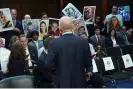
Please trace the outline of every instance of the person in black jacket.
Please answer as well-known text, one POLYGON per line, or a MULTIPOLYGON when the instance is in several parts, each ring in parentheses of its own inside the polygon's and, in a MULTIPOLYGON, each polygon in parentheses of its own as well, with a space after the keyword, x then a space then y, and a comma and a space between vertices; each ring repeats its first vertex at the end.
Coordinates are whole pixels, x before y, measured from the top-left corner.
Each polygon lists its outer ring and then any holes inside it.
POLYGON ((20 43, 16 43, 12 45, 11 49, 11 53, 9 58, 8 69, 8 76, 10 77, 14 76, 25 75, 26 64, 25 63, 26 55, 25 51, 23 47, 20 43))
POLYGON ((39 88, 53 88, 54 87, 52 83, 53 82, 52 77, 49 72, 47 68, 46 61, 46 59, 48 51, 48 43, 54 38, 47 37, 46 39, 44 36, 43 41, 44 48, 43 46, 42 51, 38 61, 37 62, 37 66, 34 70, 33 74, 35 77, 35 86, 39 88))
MULTIPOLYGON (((87 40, 80 37, 74 35, 73 32, 73 22, 71 18, 64 16, 66 17, 62 17, 59 22, 60 26, 60 31, 62 35, 61 37, 51 40, 48 46, 48 55, 46 59, 46 63, 50 69, 51 73, 53 74, 53 78, 54 84, 55 84, 57 88, 85 88, 87 87, 86 78, 86 74, 90 77, 92 73, 92 62, 91 53, 88 45, 88 41, 87 40), (86 67, 86 72, 85 70, 86 67)), ((44 65, 43 63, 42 67, 44 65)))
POLYGON ((123 45, 123 40, 122 40, 118 37, 116 35, 116 31, 114 30, 110 30, 107 38, 106 39, 106 47, 116 47, 120 45, 123 45))

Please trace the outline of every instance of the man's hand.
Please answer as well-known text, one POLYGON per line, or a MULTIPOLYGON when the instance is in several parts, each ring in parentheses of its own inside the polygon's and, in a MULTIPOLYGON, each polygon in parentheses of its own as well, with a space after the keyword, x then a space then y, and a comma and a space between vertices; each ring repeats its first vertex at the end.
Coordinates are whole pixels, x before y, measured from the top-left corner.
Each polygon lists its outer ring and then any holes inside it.
POLYGON ((88 72, 87 74, 86 72, 87 77, 87 81, 90 80, 91 75, 92 77, 92 72, 88 72))
POLYGON ((14 28, 14 32, 15 31, 20 33, 20 29, 16 28, 14 28))

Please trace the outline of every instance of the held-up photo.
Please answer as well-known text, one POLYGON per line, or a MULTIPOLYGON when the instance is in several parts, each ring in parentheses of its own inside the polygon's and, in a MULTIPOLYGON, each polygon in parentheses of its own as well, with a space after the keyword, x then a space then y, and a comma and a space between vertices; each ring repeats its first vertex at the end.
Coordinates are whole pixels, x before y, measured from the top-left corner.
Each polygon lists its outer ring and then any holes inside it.
POLYGON ((10 10, 9 8, 3 8, 5 9, 0 9, 0 32, 11 30, 13 30, 14 27, 11 15, 10 10))

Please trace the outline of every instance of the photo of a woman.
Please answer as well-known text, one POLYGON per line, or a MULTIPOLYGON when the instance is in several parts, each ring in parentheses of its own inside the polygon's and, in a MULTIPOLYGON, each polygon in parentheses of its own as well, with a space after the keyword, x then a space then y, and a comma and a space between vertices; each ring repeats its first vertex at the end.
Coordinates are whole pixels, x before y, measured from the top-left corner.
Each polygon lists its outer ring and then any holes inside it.
POLYGON ((0 20, 2 28, 8 28, 13 26, 10 20, 7 19, 7 18, 1 10, 0 13, 0 20))
POLYGON ((118 18, 116 16, 112 16, 112 17, 109 24, 109 30, 110 30, 114 29, 116 32, 121 30, 121 28, 118 18))
POLYGON ((40 32, 39 37, 42 38, 45 36, 43 35, 47 35, 47 26, 45 22, 43 20, 40 24, 40 32))

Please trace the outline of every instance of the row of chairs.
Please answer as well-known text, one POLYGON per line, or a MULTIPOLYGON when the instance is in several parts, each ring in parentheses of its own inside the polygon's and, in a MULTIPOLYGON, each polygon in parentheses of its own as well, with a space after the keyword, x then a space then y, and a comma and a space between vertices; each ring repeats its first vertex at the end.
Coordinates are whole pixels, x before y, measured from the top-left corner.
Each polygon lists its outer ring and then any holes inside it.
POLYGON ((115 47, 110 47, 106 49, 107 55, 110 56, 120 56, 128 54, 133 54, 133 45, 127 45, 123 46, 115 47))
POLYGON ((133 88, 133 55, 123 55, 125 56, 111 57, 107 57, 100 59, 93 59, 93 71, 96 75, 97 74, 103 78, 104 86, 104 87, 109 88, 133 88), (128 59, 123 59, 123 57, 127 58, 128 59), (127 60, 126 63, 125 65, 125 60, 127 60))

